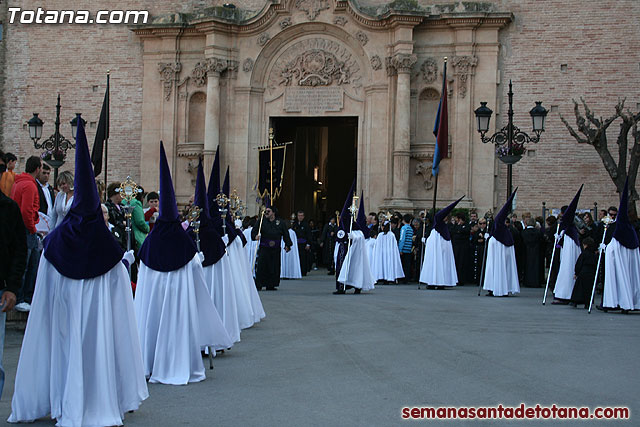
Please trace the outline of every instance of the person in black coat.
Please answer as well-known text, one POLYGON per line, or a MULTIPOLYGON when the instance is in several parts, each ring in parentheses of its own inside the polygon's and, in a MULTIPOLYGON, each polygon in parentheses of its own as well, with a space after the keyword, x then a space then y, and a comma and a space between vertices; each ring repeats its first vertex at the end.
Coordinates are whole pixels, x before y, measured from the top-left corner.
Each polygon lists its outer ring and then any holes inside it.
POLYGON ((48 214, 49 204, 50 202, 52 209, 55 199, 53 188, 48 184, 51 168, 47 163, 43 162, 41 171, 39 175, 36 180, 38 185, 37 186, 39 196, 40 206, 39 211, 46 215, 48 214), (48 196, 48 200, 45 194, 45 190, 48 196))
POLYGON ((557 226, 558 222, 555 216, 550 216, 546 218, 547 226, 543 237, 545 248, 545 266, 550 269, 549 276, 549 289, 552 290, 555 288, 555 282, 558 273, 560 262, 559 252, 561 248, 556 248, 555 255, 552 253, 555 245, 555 235, 557 232, 557 226), (552 255, 554 256, 552 261, 552 255))
MULTIPOLYGON (((5 316, 5 313, 13 309, 17 301, 17 296, 21 287, 27 259, 27 250, 26 229, 20 209, 17 203, 0 191, 0 300, 1 316, 5 316)), ((0 149, 0 178, 6 170, 6 165, 4 161, 4 154, 0 149)), ((0 345, 4 348, 4 331, 2 331, 0 345)), ((4 371, 0 362, 0 373, 4 379, 4 371)), ((2 384, 0 388, 0 397, 2 394, 2 384)))
POLYGON ((296 219, 292 222, 292 228, 296 234, 302 276, 306 276, 311 269, 312 258, 311 249, 312 238, 311 229, 305 218, 305 214, 303 210, 298 210, 296 219))
POLYGON ((471 229, 471 256, 470 279, 471 283, 478 285, 481 278, 484 255, 486 244, 485 234, 488 232, 487 223, 487 219, 481 218, 471 229))
POLYGON ((451 230, 451 241, 453 249, 458 279, 458 284, 461 285, 468 282, 469 272, 469 262, 468 262, 470 251, 470 228, 464 213, 460 212, 456 214, 454 224, 451 230))
POLYGON ((512 221, 507 218, 507 225, 512 235, 514 241, 514 245, 517 269, 518 273, 518 277, 520 281, 522 281, 524 274, 525 254, 526 250, 522 236, 523 227, 521 222, 516 220, 512 221))
POLYGON ((339 228, 337 224, 337 220, 335 216, 332 216, 329 221, 324 227, 322 231, 320 245, 322 252, 322 257, 324 265, 328 268, 328 274, 331 275, 335 274, 334 252, 336 241, 336 236, 339 228))
POLYGON ((527 226, 521 233, 524 246, 524 259, 523 264, 524 268, 523 287, 540 287, 543 278, 540 275, 540 247, 543 242, 543 236, 541 231, 535 227, 535 220, 529 217, 526 221, 527 226))
POLYGON ((583 250, 576 263, 575 268, 575 283, 571 297, 570 304, 575 307, 579 304, 584 304, 584 308, 588 308, 590 301, 592 289, 595 278, 597 263, 597 256, 595 250, 597 246, 595 242, 590 236, 583 240, 582 244, 583 250))

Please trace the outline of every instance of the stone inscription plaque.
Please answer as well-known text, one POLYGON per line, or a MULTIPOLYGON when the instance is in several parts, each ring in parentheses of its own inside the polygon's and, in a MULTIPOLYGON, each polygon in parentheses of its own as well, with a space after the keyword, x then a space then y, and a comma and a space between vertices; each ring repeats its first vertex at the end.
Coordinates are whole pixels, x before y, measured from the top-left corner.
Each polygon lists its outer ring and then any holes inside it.
POLYGON ((342 110, 343 106, 343 96, 344 90, 339 87, 300 87, 296 88, 285 88, 285 111, 290 112, 307 112, 314 115, 326 112, 338 112, 342 110))

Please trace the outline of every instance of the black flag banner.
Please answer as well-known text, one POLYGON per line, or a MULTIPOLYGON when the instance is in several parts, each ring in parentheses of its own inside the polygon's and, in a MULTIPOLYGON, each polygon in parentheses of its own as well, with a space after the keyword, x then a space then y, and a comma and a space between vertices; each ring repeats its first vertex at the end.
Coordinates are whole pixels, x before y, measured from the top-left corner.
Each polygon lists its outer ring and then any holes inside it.
POLYGON ((91 160, 94 170, 94 176, 98 176, 102 172, 103 154, 105 150, 105 145, 109 138, 109 75, 107 75, 107 85, 104 98, 97 129, 91 155, 91 160))
POLYGON ((281 145, 276 145, 270 150, 268 146, 259 150, 259 168, 258 191, 258 197, 263 198, 268 195, 273 202, 280 195, 284 176, 284 168, 286 153, 286 144, 281 145), (272 167, 272 171, 270 170, 271 156, 273 160, 272 167), (273 177, 273 183, 270 181, 273 177))

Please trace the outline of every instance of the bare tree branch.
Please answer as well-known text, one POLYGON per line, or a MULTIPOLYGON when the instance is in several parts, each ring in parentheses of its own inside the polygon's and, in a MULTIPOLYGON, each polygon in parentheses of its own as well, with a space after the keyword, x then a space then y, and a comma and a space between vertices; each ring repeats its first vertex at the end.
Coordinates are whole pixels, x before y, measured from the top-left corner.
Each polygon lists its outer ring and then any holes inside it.
POLYGON ((589 140, 582 137, 578 134, 575 131, 562 115, 560 115, 560 118, 563 123, 567 128, 570 134, 580 143, 585 143, 590 144, 589 140))

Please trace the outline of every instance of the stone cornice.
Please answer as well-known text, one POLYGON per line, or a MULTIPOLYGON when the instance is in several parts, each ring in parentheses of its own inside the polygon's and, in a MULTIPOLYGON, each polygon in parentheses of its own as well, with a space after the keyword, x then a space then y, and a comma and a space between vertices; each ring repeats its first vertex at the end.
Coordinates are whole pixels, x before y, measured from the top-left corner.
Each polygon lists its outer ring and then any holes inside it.
MULTIPOLYGON (((453 9, 448 5, 435 5, 422 8, 414 2, 395 1, 386 5, 380 10, 362 6, 355 0, 334 0, 333 15, 341 16, 348 15, 362 27, 372 30, 389 30, 397 27, 434 26, 464 27, 489 26, 502 28, 513 20, 513 15, 509 12, 493 12, 490 3, 467 6, 463 6, 463 10, 453 9)), ((132 31, 141 37, 176 36, 183 30, 183 35, 196 35, 214 32, 232 34, 245 34, 250 35, 263 32, 275 25, 279 18, 294 11, 296 0, 275 0, 267 2, 261 11, 251 16, 240 8, 231 10, 220 7, 206 8, 199 12, 188 14, 178 13, 155 18, 151 24, 132 26, 132 31)))

